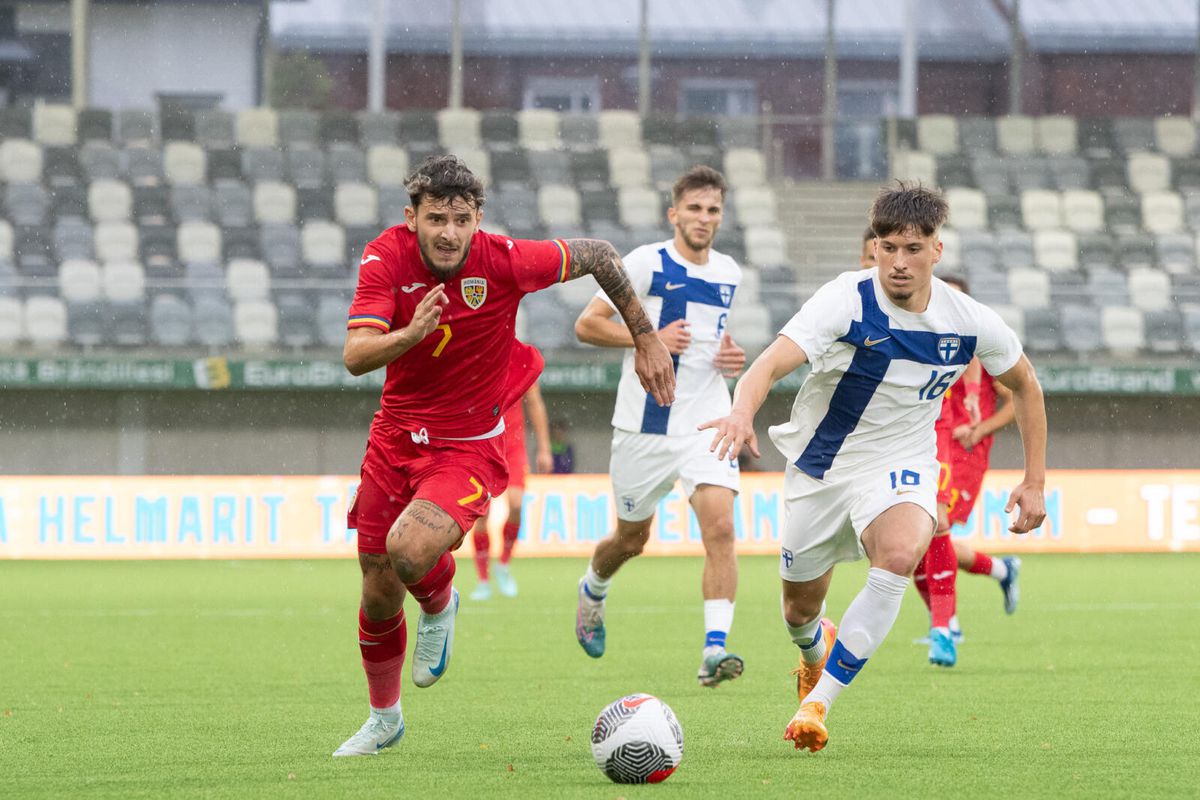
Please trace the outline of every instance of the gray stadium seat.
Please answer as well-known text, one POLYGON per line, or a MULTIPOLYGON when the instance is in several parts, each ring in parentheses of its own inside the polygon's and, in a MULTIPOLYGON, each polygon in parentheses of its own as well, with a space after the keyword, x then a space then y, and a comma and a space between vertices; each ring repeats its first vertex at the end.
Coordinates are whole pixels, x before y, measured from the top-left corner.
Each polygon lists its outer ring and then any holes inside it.
POLYGON ((55 254, 60 261, 72 259, 91 259, 94 253, 93 240, 93 229, 90 223, 76 218, 67 218, 58 220, 54 228, 54 242, 55 254))
POLYGON ((213 348, 226 347, 232 342, 234 337, 232 313, 227 300, 208 296, 197 297, 194 312, 195 338, 200 344, 213 348))
POLYGON ((1044 353, 1057 352, 1063 350, 1063 343, 1058 310, 1052 307, 1036 309, 1032 309, 1024 307, 1025 332, 1024 347, 1031 352, 1044 353))
POLYGON ((242 157, 241 161, 242 173, 246 180, 251 182, 266 181, 283 181, 285 177, 285 164, 283 151, 274 148, 260 147, 251 147, 242 151, 242 157))
POLYGON ((315 147, 319 145, 319 118, 316 112, 305 110, 286 110, 279 113, 278 121, 279 137, 282 144, 289 148, 299 146, 315 147))
POLYGON ((300 145, 289 148, 286 152, 286 172, 288 182, 297 188, 305 188, 324 187, 326 180, 326 160, 324 151, 316 147, 308 145, 300 145))
POLYGON ((336 143, 344 143, 358 146, 360 139, 360 130, 357 118, 347 112, 340 110, 322 112, 320 119, 320 141, 327 146, 336 143))
POLYGON ((77 186, 82 182, 83 177, 78 158, 78 150, 74 147, 46 147, 43 152, 43 180, 48 187, 54 189, 77 186))
POLYGON ((260 250, 273 275, 284 278, 300 277, 302 273, 302 261, 300 237, 299 232, 295 225, 285 224, 263 225, 260 230, 260 250))
POLYGON ((1102 348, 1104 341, 1101 316, 1094 307, 1069 303, 1061 307, 1061 319, 1063 339, 1065 348, 1081 356, 1087 356, 1097 352, 1102 348))
POLYGON ((1081 152, 1088 157, 1110 157, 1116 149, 1116 145, 1112 129, 1112 120, 1105 118, 1084 118, 1078 120, 1077 125, 1078 144, 1081 152))
POLYGON ((177 295, 164 293, 154 297, 150 303, 149 316, 150 341, 157 345, 167 347, 180 347, 192 344, 194 336, 193 331, 193 313, 191 305, 177 295))
POLYGON ((317 309, 316 329, 318 341, 324 346, 342 348, 345 339, 348 311, 351 300, 345 297, 323 296, 318 300, 317 309))
POLYGON ((439 133, 436 113, 427 111, 405 111, 399 115, 398 143, 407 148, 418 146, 432 147, 438 145, 439 133))
POLYGON ((236 138, 234 130, 234 116, 229 112, 217 109, 206 109, 194 113, 194 130, 196 142, 207 150, 232 148, 236 143, 236 138))
POLYGON ((1154 124, 1152 119, 1140 117, 1130 118, 1114 118, 1112 126, 1114 139, 1118 149, 1126 153, 1156 150, 1154 124))
POLYGON ((152 147, 159 143, 159 121, 156 113, 150 110, 124 109, 117 112, 115 121, 114 142, 126 146, 133 145, 152 147))
POLYGON ((1172 233, 1155 236, 1155 248, 1157 262, 1166 273, 1184 273, 1193 272, 1196 267, 1196 244, 1192 234, 1188 233, 1172 233))
POLYGON ((358 112, 357 118, 360 141, 365 148, 377 145, 398 145, 398 135, 399 113, 390 111, 376 112, 368 111, 358 112))
POLYGON ((1023 225, 1023 219, 1020 199, 1014 195, 1006 194, 987 194, 988 219, 990 226, 996 231, 1021 229, 1023 225))
POLYGON ((1005 267, 1009 269, 1034 266, 1035 262, 1035 254, 1033 238, 1031 234, 1026 231, 1015 228, 1007 228, 996 231, 996 242, 997 252, 1003 260, 1005 267))
POLYGON ((970 153, 977 152, 997 152, 997 136, 995 120, 990 117, 965 117, 958 120, 959 132, 962 149, 970 153))
MULTIPOLYGON (((18 297, 5 293, 4 288, 0 289, 0 347, 11 347, 24 337, 23 318, 23 303, 18 297)), ((4 276, 0 273, 0 286, 3 287, 4 276)))
POLYGON ((1013 156, 1008 158, 1010 183, 1016 193, 1020 193, 1027 190, 1040 189, 1048 189, 1053 186, 1052 175, 1049 170, 1045 157, 1034 155, 1025 156, 1013 156))
POLYGON ((125 347, 144 347, 147 342, 147 320, 148 314, 143 302, 134 303, 113 303, 109 305, 110 323, 110 332, 109 337, 113 344, 125 347))
POLYGON ((1069 154, 1048 156, 1046 161, 1051 180, 1051 185, 1061 191, 1072 189, 1092 189, 1092 182, 1090 165, 1085 159, 1077 155, 1069 154))
POLYGON ((1146 347, 1150 352, 1160 355, 1174 355, 1180 353, 1183 349, 1183 331, 1182 318, 1179 312, 1172 308, 1158 311, 1145 311, 1144 316, 1144 324, 1146 347))
POLYGON ((163 164, 163 151, 157 147, 144 145, 138 145, 126 149, 123 154, 125 165, 125 173, 132 185, 155 186, 163 183, 165 179, 163 164))
POLYGON ((194 186, 173 186, 170 191, 170 208, 174 219, 180 222, 197 221, 209 221, 212 217, 212 190, 206 185, 194 186))
POLYGON ((564 146, 573 151, 588 151, 596 149, 599 143, 598 117, 593 113, 569 113, 563 115, 560 121, 560 135, 564 146))
POLYGON ((669 190, 681 174, 690 166, 682 151, 674 147, 657 145, 649 149, 651 177, 651 185, 660 190, 669 190))
POLYGON ((549 150, 535 153, 530 159, 530 171, 535 183, 540 186, 555 184, 566 184, 570 182, 570 158, 567 152, 560 150, 549 150))
POLYGON ((1136 231, 1124 233, 1118 233, 1116 239, 1116 256, 1118 265, 1127 271, 1142 266, 1148 267, 1155 266, 1155 257, 1154 240, 1152 236, 1136 231))
POLYGON ((482 142, 492 151, 517 148, 519 136, 519 130, 515 114, 511 111, 497 110, 489 110, 483 112, 480 125, 482 142))
POLYGON ((214 184, 228 180, 240 181, 243 179, 241 163, 242 159, 240 151, 234 148, 209 150, 207 154, 208 176, 209 182, 214 184))
POLYGON ((313 305, 304 296, 293 294, 281 294, 276 300, 278 338, 281 344, 293 348, 307 348, 315 342, 315 315, 313 305))
POLYGON ((50 277, 56 273, 56 264, 53 257, 53 230, 44 226, 15 226, 14 231, 14 250, 16 265, 19 271, 27 277, 50 277))
POLYGON ((16 226, 31 225, 41 225, 47 222, 50 203, 46 190, 37 184, 10 184, 5 187, 4 200, 7 218, 16 226))
POLYGON ((68 337, 72 344, 85 348, 91 348, 102 344, 109 338, 107 328, 109 327, 110 313, 108 304, 95 300, 90 302, 68 302, 66 306, 68 337))
POLYGON ((112 129, 113 123, 111 111, 106 109, 86 108, 79 111, 77 115, 77 135, 78 141, 85 143, 96 141, 110 142, 112 138, 112 129))
POLYGON ((213 207, 216 212, 217 222, 223 227, 244 227, 252 224, 254 218, 253 213, 253 203, 251 191, 244 183, 232 181, 221 181, 214 184, 213 201, 213 207))
POLYGON ((335 185, 339 183, 366 182, 368 178, 368 166, 366 157, 362 150, 352 145, 344 144, 330 146, 327 157, 327 170, 329 181, 335 185))
POLYGON ((1102 269, 1093 269, 1088 271, 1087 280, 1087 291, 1093 306, 1102 308, 1110 306, 1128 306, 1130 301, 1127 282, 1125 274, 1116 270, 1102 269))
POLYGON ((758 149, 762 147, 762 137, 758 118, 754 116, 734 116, 718 118, 717 131, 718 140, 722 148, 727 151, 736 148, 743 148, 758 149))
POLYGON ((86 141, 79 150, 79 161, 81 169, 89 182, 104 179, 115 180, 121 177, 120 156, 119 151, 106 141, 86 141))

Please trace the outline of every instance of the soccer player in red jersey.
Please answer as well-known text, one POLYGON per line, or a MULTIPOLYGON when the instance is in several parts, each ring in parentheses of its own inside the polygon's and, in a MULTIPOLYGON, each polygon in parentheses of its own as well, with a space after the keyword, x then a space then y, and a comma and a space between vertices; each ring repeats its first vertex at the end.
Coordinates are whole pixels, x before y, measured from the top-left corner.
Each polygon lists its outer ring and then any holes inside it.
MULTIPOLYGON (((1012 422, 1015 416, 1008 390, 994 381, 974 360, 961 380, 946 393, 941 414, 936 425, 938 458, 941 465, 938 499, 939 520, 936 533, 925 556, 914 574, 914 584, 930 612, 929 661, 936 665, 950 667, 957 662, 956 644, 962 637, 956 614, 956 577, 958 569, 992 575, 1001 583, 1007 613, 1014 613, 1018 597, 1017 578, 1020 561, 1014 557, 996 559, 951 540, 949 533, 954 524, 967 522, 987 468, 993 432, 1012 422), (1000 410, 996 410, 997 392, 1009 399, 1000 410)), ((943 280, 960 291, 967 292, 965 279, 948 274, 943 280)))
POLYGON ((504 445, 509 478, 506 494, 508 515, 503 528, 502 550, 498 561, 494 566, 490 565, 490 542, 486 515, 477 519, 472 530, 476 569, 479 582, 471 595, 471 600, 486 600, 492 598, 492 585, 489 572, 494 572, 496 588, 503 597, 514 597, 517 593, 517 585, 509 567, 514 548, 521 528, 525 481, 528 466, 525 433, 526 406, 537 444, 536 457, 536 469, 541 474, 551 473, 553 467, 547 411, 539 388, 535 382, 526 393, 522 402, 513 404, 505 415, 504 445))
POLYGON ((536 241, 518 240, 481 231, 483 184, 455 155, 428 158, 405 182, 411 201, 404 224, 387 229, 364 249, 344 349, 344 366, 356 376, 387 366, 380 407, 371 425, 358 491, 348 514, 348 527, 356 529, 362 578, 359 640, 372 711, 360 730, 335 751, 334 756, 370 755, 399 741, 405 730, 398 696, 407 637, 403 601, 410 592, 421 608, 412 668, 414 684, 429 687, 444 674, 451 658, 458 596, 452 585, 456 565, 451 554, 508 480, 503 448, 503 413, 532 386, 544 363, 536 350, 515 340, 515 316, 521 297, 557 282, 590 274, 613 301, 633 335, 639 379, 658 404, 669 405, 675 396, 672 360, 637 299, 617 251, 608 242, 587 239, 536 241))

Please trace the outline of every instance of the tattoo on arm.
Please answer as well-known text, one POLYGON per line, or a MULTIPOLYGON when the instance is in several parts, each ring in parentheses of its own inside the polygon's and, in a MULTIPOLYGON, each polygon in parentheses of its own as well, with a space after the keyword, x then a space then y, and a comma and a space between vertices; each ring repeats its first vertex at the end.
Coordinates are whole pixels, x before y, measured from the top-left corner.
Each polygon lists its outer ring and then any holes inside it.
POLYGON ((572 258, 567 279, 572 280, 590 273, 615 305, 634 336, 653 333, 654 329, 638 300, 616 249, 607 241, 591 239, 572 239, 565 242, 572 258))

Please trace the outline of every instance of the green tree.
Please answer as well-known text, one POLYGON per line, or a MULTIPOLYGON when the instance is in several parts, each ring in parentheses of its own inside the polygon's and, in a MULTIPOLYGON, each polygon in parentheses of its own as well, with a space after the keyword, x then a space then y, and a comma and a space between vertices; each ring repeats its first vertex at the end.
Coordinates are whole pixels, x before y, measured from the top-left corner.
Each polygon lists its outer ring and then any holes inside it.
POLYGON ((328 107, 333 88, 333 80, 323 62, 306 52, 289 52, 275 58, 272 78, 270 102, 273 107, 279 109, 308 109, 321 110, 328 107))

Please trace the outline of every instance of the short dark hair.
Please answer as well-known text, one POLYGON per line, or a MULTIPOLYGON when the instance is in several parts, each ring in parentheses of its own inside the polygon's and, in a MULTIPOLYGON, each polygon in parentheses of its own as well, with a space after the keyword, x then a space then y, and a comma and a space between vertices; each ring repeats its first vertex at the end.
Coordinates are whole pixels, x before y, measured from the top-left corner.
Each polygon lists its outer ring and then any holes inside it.
POLYGON ((865 229, 862 236, 862 242, 867 242, 872 240, 876 238, 876 235, 872 227, 869 224, 865 229))
POLYGON ((969 287, 966 277, 959 273, 946 273, 939 276, 943 281, 958 287, 964 294, 970 294, 969 287))
POLYGON ((423 198, 438 201, 452 201, 461 199, 476 209, 481 209, 485 202, 483 182, 475 176, 461 159, 453 155, 435 155, 425 159, 417 169, 405 179, 405 188, 409 194, 412 207, 416 210, 423 198))
POLYGON ((684 193, 692 190, 704 188, 714 188, 720 192, 723 202, 727 191, 727 184, 722 173, 711 167, 704 165, 698 165, 693 167, 679 177, 674 184, 672 190, 672 204, 677 203, 684 193))
POLYGON ((876 236, 883 237, 913 229, 919 230, 924 236, 934 235, 946 221, 949 212, 948 205, 940 192, 922 186, 897 180, 894 184, 882 188, 870 208, 870 227, 876 236))

